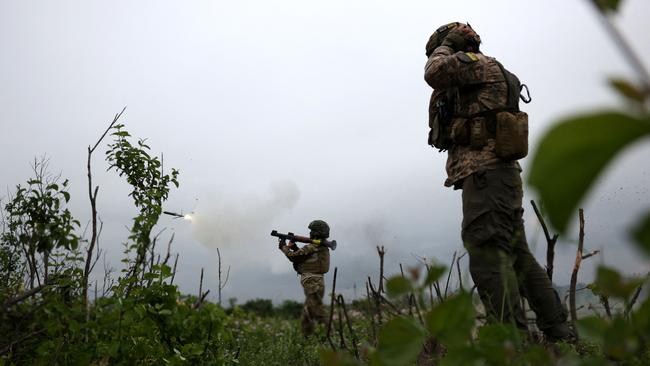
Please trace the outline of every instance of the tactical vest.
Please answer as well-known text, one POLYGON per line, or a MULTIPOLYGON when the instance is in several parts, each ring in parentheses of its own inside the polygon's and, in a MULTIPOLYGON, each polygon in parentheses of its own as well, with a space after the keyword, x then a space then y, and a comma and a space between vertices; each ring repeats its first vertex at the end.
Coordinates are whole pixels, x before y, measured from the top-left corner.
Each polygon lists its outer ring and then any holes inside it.
POLYGON ((325 274, 329 271, 330 261, 330 255, 329 248, 323 246, 319 246, 317 251, 311 254, 301 261, 292 263, 295 271, 301 274, 304 273, 325 274))
MULTIPOLYGON (((459 94, 466 92, 461 88, 452 88, 432 94, 429 107, 429 129, 428 144, 442 151, 450 149, 454 145, 469 145, 474 149, 480 149, 487 144, 487 138, 495 139, 496 155, 505 160, 516 160, 525 157, 528 151, 528 114, 519 110, 519 98, 526 103, 530 102, 530 95, 526 98, 520 94, 524 87, 528 94, 528 89, 525 84, 521 84, 517 76, 505 69, 502 64, 495 60, 504 78, 507 88, 507 101, 505 107, 483 111, 470 115, 461 115, 457 110, 457 101, 459 94)), ((462 61, 471 63, 478 61, 475 54, 469 53, 458 54, 462 61)), ((476 84, 468 87, 475 88, 476 84)))

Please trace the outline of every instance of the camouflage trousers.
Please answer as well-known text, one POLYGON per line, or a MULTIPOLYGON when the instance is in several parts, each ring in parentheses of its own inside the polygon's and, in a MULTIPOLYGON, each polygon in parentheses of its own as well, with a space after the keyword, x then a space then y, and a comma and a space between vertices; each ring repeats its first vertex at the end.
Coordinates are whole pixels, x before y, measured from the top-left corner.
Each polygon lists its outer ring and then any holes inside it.
POLYGON ((469 255, 470 265, 470 272, 490 320, 513 323, 523 330, 527 330, 527 321, 522 307, 521 296, 526 298, 531 308, 535 312, 537 326, 551 340, 571 339, 575 334, 566 324, 567 312, 545 271, 537 262, 529 249, 524 230, 522 199, 523 191, 519 170, 515 168, 498 168, 493 170, 479 171, 463 180, 462 193, 463 211, 462 238, 469 255))
POLYGON ((308 336, 314 333, 315 325, 316 322, 324 324, 326 317, 325 310, 323 304, 323 298, 325 289, 324 276, 321 274, 312 274, 306 273, 301 275, 301 284, 304 290, 305 298, 301 320, 301 328, 304 335, 308 336))

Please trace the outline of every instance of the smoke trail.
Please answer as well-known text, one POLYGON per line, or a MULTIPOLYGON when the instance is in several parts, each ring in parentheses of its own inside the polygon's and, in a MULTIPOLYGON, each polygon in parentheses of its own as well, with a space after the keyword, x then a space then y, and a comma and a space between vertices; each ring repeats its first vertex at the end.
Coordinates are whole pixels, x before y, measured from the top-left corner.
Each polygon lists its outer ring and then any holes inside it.
POLYGON ((268 233, 272 223, 275 219, 289 212, 295 206, 299 199, 300 193, 298 186, 292 181, 276 181, 271 184, 269 193, 262 196, 251 194, 235 196, 221 194, 201 201, 192 216, 192 229, 194 238, 206 246, 212 248, 246 248, 265 239, 265 243, 268 244, 268 233))

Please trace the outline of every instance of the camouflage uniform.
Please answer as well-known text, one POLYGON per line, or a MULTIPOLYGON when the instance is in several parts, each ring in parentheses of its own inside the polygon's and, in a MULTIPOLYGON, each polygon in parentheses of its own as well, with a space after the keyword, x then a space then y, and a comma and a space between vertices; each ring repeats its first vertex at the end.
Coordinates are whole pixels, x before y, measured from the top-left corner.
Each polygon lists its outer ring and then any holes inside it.
MULTIPOLYGON (((536 314, 538 327, 552 340, 569 339, 573 334, 566 324, 567 310, 562 304, 546 273, 537 262, 529 250, 525 235, 523 221, 521 169, 517 161, 504 161, 498 157, 495 150, 494 127, 487 127, 488 133, 482 146, 477 146, 461 136, 476 123, 494 124, 494 111, 505 109, 508 102, 508 83, 497 61, 480 53, 456 52, 450 47, 444 45, 436 48, 429 57, 425 70, 425 80, 434 90, 431 101, 432 105, 445 95, 453 95, 452 115, 450 133, 454 143, 449 147, 446 168, 448 177, 444 186, 462 189, 463 217, 461 236, 470 258, 470 272, 488 314, 492 320, 515 323, 522 330, 527 329, 527 322, 521 306, 520 295, 525 297, 536 314)), ((435 114, 437 109, 430 107, 430 113, 435 114)))
POLYGON ((315 326, 315 322, 324 323, 326 318, 326 314, 323 304, 323 299, 325 287, 324 279, 324 275, 329 269, 330 255, 328 247, 312 244, 308 244, 297 250, 293 250, 288 246, 282 246, 281 249, 288 259, 293 263, 293 267, 300 276, 300 281, 304 290, 305 300, 301 321, 302 332, 306 336, 313 334, 315 326))

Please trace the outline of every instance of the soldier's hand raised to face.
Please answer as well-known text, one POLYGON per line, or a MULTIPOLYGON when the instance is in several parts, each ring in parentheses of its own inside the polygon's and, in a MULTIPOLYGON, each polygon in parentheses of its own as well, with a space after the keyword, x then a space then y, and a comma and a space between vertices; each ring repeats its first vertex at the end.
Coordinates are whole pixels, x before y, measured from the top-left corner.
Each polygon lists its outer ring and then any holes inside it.
POLYGON ((467 44, 466 34, 463 30, 459 28, 455 28, 450 31, 445 38, 442 43, 442 45, 452 48, 455 52, 461 51, 465 51, 467 44))

